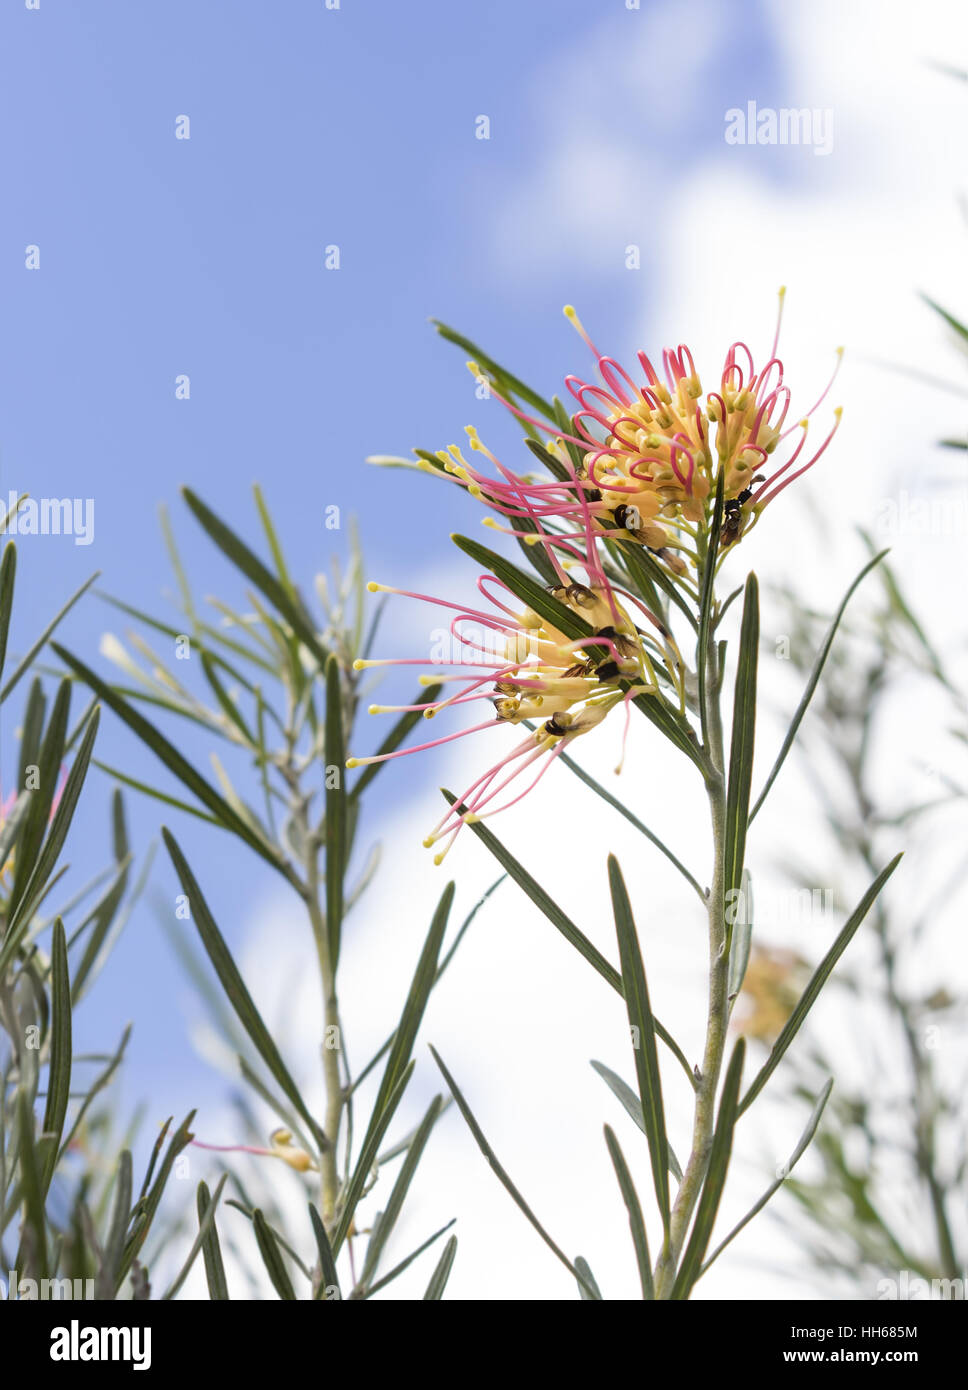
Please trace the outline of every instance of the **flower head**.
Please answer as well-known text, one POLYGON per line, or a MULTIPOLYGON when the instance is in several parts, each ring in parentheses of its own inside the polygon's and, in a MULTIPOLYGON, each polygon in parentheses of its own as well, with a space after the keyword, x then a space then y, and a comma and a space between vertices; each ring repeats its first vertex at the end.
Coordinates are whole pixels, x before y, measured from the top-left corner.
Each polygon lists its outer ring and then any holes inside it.
MULTIPOLYGON (((594 559, 584 558, 589 583, 577 583, 563 570, 560 586, 550 588, 551 597, 589 628, 589 635, 573 639, 533 609, 512 607, 505 599, 517 603, 510 589, 490 574, 478 578, 478 590, 491 609, 476 609, 374 583, 369 590, 402 594, 452 611, 443 651, 435 651, 431 659, 440 670, 420 676, 421 685, 453 686, 453 692, 419 705, 371 707, 371 713, 420 711, 427 720, 452 707, 483 701, 492 707, 489 719, 418 746, 368 758, 349 758, 350 768, 419 752, 501 724, 530 725, 527 735, 472 783, 426 838, 427 848, 444 841, 434 860, 439 864, 462 826, 480 820, 519 802, 544 776, 552 762, 570 743, 599 725, 614 707, 627 708, 636 695, 658 691, 656 664, 661 661, 674 682, 681 682, 681 661, 666 626, 632 595, 614 588, 594 559), (536 774, 509 800, 499 801, 502 792, 531 769, 536 774), (643 629, 633 620, 623 598, 653 630, 643 629)), ((354 667, 424 664, 422 659, 357 660, 354 667)))
MULTIPOLYGON (((710 524, 719 479, 724 480, 721 543, 724 551, 753 526, 766 506, 819 459, 838 428, 841 411, 836 409, 832 428, 815 451, 806 450, 810 419, 830 391, 842 354, 824 391, 806 415, 787 426, 791 397, 777 352, 784 291, 769 359, 758 369, 747 344, 737 341, 728 349, 716 388, 705 395, 691 351, 685 344, 663 350, 661 374, 644 351, 637 354, 642 376, 637 381, 613 358, 599 352, 570 305, 564 311, 596 358, 599 382, 569 374, 565 381, 576 405, 573 435, 527 414, 495 390, 491 391, 518 417, 549 435, 547 451, 558 463, 565 477, 552 483, 515 475, 501 465, 497 482, 478 476, 452 448, 449 470, 477 496, 506 515, 527 516, 529 532, 536 521, 583 525, 589 517, 601 536, 637 541, 658 555, 672 573, 684 574, 710 524)), ((472 447, 481 447, 472 431, 472 447)))

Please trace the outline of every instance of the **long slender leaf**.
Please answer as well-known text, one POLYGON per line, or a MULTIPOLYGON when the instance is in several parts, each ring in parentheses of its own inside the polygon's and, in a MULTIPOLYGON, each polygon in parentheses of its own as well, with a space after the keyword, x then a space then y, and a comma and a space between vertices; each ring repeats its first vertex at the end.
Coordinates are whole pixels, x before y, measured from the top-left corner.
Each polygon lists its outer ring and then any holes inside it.
POLYGON ((266 1221, 262 1211, 256 1207, 253 1212, 253 1224, 258 1248, 270 1279, 280 1299, 288 1301, 296 1301, 296 1294, 284 1262, 274 1234, 266 1221))
POLYGON ((830 1077, 819 1095, 806 1126, 793 1152, 779 1175, 762 1196, 731 1231, 703 1264, 701 1273, 704 1273, 722 1252, 745 1227, 767 1204, 793 1170, 812 1140, 816 1131, 833 1087, 833 1078, 830 1077))
POLYGON ((544 1242, 574 1278, 594 1298, 595 1292, 540 1223, 490 1146, 458 1086, 435 1049, 431 1047, 431 1052, 481 1152, 505 1189, 544 1242))
MULTIPOLYGON (((619 994, 623 994, 622 978, 619 973, 511 854, 497 837, 482 822, 470 822, 470 829, 483 843, 511 877, 562 935, 619 994)), ((694 1087, 695 1079, 688 1061, 668 1030, 656 1018, 655 1025, 657 1034, 677 1059, 694 1087)), ((442 789, 444 797, 452 807, 458 799, 446 789, 442 789)))
POLYGON ((309 1203, 309 1211, 319 1258, 319 1276, 316 1283, 313 1296, 315 1300, 331 1301, 330 1294, 334 1289, 337 1301, 342 1297, 336 1264, 325 1226, 317 1209, 313 1203, 309 1203))
POLYGON ((626 1005, 632 1037, 636 1071, 656 1195, 665 1231, 668 1235, 670 1216, 669 1165, 668 1146, 654 1023, 649 1000, 646 978, 630 903, 620 867, 615 857, 610 855, 608 859, 609 882, 619 948, 626 1005))
POLYGON ((47 642, 62 620, 99 576, 99 572, 95 572, 77 590, 47 626, 22 659, 9 679, 0 691, 0 706, 4 703, 22 677, 31 667, 37 655, 47 642))
POLYGON ((378 1268, 380 1258, 397 1222, 414 1175, 431 1132, 441 1112, 443 1099, 439 1094, 433 1100, 411 1141, 407 1149, 406 1156, 378 1225, 374 1230, 368 1244, 359 1283, 364 1289, 372 1280, 378 1268))
POLYGON ((214 1214, 218 1193, 214 1202, 207 1186, 204 1182, 199 1182, 196 1201, 206 1279, 210 1301, 226 1301, 230 1299, 217 1229, 214 1220, 205 1225, 210 1212, 214 1214))
POLYGON ((117 1293, 121 1278, 120 1268, 128 1226, 130 1221, 133 1183, 131 1151, 125 1148, 120 1154, 111 1220, 103 1250, 103 1256, 97 1283, 98 1298, 102 1301, 112 1301, 117 1293))
POLYGON ((199 1206, 199 1231, 180 1269, 162 1296, 163 1301, 172 1300, 183 1285, 199 1253, 206 1248, 206 1243, 210 1235, 214 1230, 214 1220, 221 1194, 230 1174, 226 1173, 220 1179, 213 1195, 209 1195, 207 1187, 204 1183, 200 1183, 197 1195, 197 1202, 199 1206), (204 1211, 201 1210, 203 1192, 205 1199, 204 1211))
POLYGON ((182 495, 196 518, 213 541, 233 563, 265 596, 289 625, 300 641, 310 650, 322 670, 330 654, 322 644, 298 599, 292 598, 283 585, 233 531, 189 488, 182 488, 182 495))
POLYGON ((3 551, 3 555, 0 561, 0 676, 2 676, 5 659, 15 584, 16 564, 16 545, 12 542, 8 542, 3 551))
POLYGON ((41 1143, 38 1147, 38 1155, 41 1159, 41 1184, 43 1195, 47 1193, 55 1170, 69 1103, 72 1068, 72 1034, 71 985, 68 968, 66 937, 62 920, 58 916, 53 925, 50 972, 51 986, 51 1023, 48 1085, 41 1143))
POLYGON ((756 695, 759 634, 758 583, 755 574, 751 573, 747 579, 735 684, 731 742, 727 786, 724 861, 724 919, 726 923, 726 950, 731 939, 731 924, 727 918, 727 905, 736 901, 736 894, 741 888, 748 823, 756 722, 756 695))
POLYGON ((655 1294, 646 1229, 641 1207, 630 1172, 618 1141, 611 1128, 607 1124, 604 1128, 606 1142, 627 1211, 644 1300, 654 1300, 655 1294))
POLYGON ((183 890, 189 901, 191 914, 200 938, 231 1005, 256 1050, 277 1083, 305 1122, 319 1148, 329 1143, 307 1107, 250 995, 210 911, 200 888, 174 837, 167 828, 162 827, 162 835, 183 890))
POLYGON ((355 1211, 363 1192, 366 1181, 376 1161, 382 1140, 410 1080, 415 1064, 412 1060, 398 1079, 378 1116, 374 1108, 374 1116, 365 1138, 355 1167, 342 1202, 339 1219, 331 1240, 331 1245, 334 1258, 338 1255, 350 1229, 355 1211))
POLYGON ((424 1295, 424 1301, 441 1301, 456 1255, 457 1247, 457 1237, 451 1236, 447 1242, 424 1295))
MULTIPOLYGON (((629 1085, 612 1070, 599 1061, 592 1060, 590 1064, 595 1071, 601 1077, 641 1132, 647 1134, 641 1101, 629 1085)), ((668 1161, 668 1169, 677 1182, 681 1182, 683 1176, 681 1167, 671 1145, 667 1141, 668 1161)))
POLYGON ((179 780, 183 782, 224 827, 234 833, 286 878, 291 883, 295 882, 293 872, 281 857, 274 853, 222 796, 217 792, 155 727, 78 658, 55 643, 53 648, 57 654, 98 696, 159 758, 179 780))
POLYGON ((833 644, 838 628, 851 597, 866 576, 889 552, 885 549, 878 553, 862 568, 849 587, 839 607, 820 647, 802 696, 773 766, 759 795, 749 815, 750 824, 765 800, 784 762, 794 743, 798 731, 820 679, 826 661, 833 644))

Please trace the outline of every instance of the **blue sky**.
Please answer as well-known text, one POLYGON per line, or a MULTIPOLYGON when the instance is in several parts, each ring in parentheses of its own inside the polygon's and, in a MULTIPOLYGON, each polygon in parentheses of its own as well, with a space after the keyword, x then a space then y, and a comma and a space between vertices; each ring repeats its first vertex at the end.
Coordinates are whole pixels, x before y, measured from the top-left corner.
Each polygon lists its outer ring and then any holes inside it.
MULTIPOLYGON (((262 482, 296 574, 307 584, 340 539, 322 525, 327 504, 360 517, 368 561, 386 578, 426 554, 428 539, 471 521, 456 491, 365 467, 364 456, 457 439, 475 404, 461 354, 438 339, 426 321, 432 315, 453 323, 547 388, 558 380, 577 354, 560 305, 594 298, 598 331, 626 336, 631 325, 621 235, 610 264, 597 251, 533 280, 508 276, 490 244, 494 206, 541 165, 545 122, 570 93, 535 88, 536 64, 602 27, 602 6, 591 3, 456 5, 345 2, 334 12, 317 0, 278 5, 241 0, 141 5, 103 0, 81 6, 43 0, 39 10, 4 7, 5 126, 16 134, 7 153, 2 269, 7 324, 0 490, 95 499, 95 542, 76 547, 68 537, 23 537, 12 650, 21 651, 66 596, 97 567, 103 588, 162 615, 171 582, 156 520, 158 502, 168 503, 198 593, 241 599, 236 579, 191 522, 176 492, 187 482, 250 539, 257 539, 249 486, 262 482), (340 270, 325 270, 325 247, 339 245, 340 270), (174 398, 178 375, 190 376, 190 400, 174 398), (40 247, 40 269, 24 268, 26 246, 40 247), (490 117, 491 139, 474 138, 479 114, 490 117), (190 140, 175 139, 176 117, 190 118, 190 140)), ((134 1013, 133 1073, 157 1092, 194 1057, 182 1032, 181 977, 147 904, 138 910, 99 988, 96 1018, 81 1016, 89 1044, 105 1045, 134 1013)), ((658 108, 647 136, 671 163, 702 154, 696 143, 721 140, 720 116, 739 54, 750 76, 770 54, 739 38, 687 122, 665 128, 658 108)), ((186 826, 201 877, 217 864, 217 912, 229 937, 262 872, 226 837, 186 826)), ((108 784, 93 773, 73 836, 72 862, 106 863, 108 784)), ((99 738, 98 756, 150 781, 159 775, 152 759, 108 715, 99 738)), ((88 659, 114 615, 90 596, 62 628, 63 641, 88 659)), ((136 846, 155 833, 159 808, 128 795, 136 846)), ((163 854, 153 874, 154 890, 168 902, 173 877, 163 854)), ((14 716, 7 707, 3 731, 4 764, 13 766, 14 716)), ((636 277, 635 313, 649 297, 649 267, 636 277)), ((575 186, 574 199, 606 200, 608 190, 575 186)), ((546 207, 548 245, 558 238, 559 211, 546 207)), ((636 25, 642 17, 615 6, 613 25, 636 25)), ((514 437, 492 406, 493 436, 514 437)))

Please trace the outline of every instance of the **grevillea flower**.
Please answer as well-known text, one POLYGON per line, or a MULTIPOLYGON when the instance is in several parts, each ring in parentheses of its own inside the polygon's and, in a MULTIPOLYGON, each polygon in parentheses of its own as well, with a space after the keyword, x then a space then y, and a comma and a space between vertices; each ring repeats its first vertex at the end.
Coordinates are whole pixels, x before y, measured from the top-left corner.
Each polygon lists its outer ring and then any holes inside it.
MULTIPOLYGON (((350 768, 387 760, 432 748, 501 724, 533 723, 537 726, 472 783, 424 840, 427 847, 444 842, 434 861, 439 864, 462 827, 515 805, 538 783, 561 752, 576 739, 597 726, 614 707, 625 708, 627 733, 629 705, 635 695, 659 692, 655 664, 659 663, 683 701, 680 653, 663 623, 629 592, 613 587, 598 563, 593 541, 586 555, 572 554, 585 570, 588 583, 575 583, 550 544, 547 550, 560 575, 560 585, 550 591, 555 599, 590 626, 593 636, 571 639, 535 611, 510 606, 519 603, 505 583, 488 574, 480 577, 476 586, 490 608, 472 609, 440 599, 370 582, 369 591, 394 593, 442 607, 454 614, 446 634, 455 650, 433 653, 435 666, 453 668, 420 676, 421 685, 452 685, 454 692, 420 705, 370 707, 370 713, 421 711, 428 720, 446 709, 482 701, 493 707, 489 718, 460 731, 397 752, 347 760, 350 768), (500 800, 505 789, 532 772, 529 782, 508 800, 500 800), (630 614, 630 608, 649 626, 643 630, 630 614)), ((424 664, 424 658, 356 660, 355 668, 424 664)))
MULTIPOLYGON (((549 435, 547 448, 566 478, 552 482, 516 475, 499 464, 497 481, 472 468, 453 447, 444 467, 477 496, 508 517, 527 517, 526 530, 533 537, 534 524, 585 524, 589 517, 600 535, 639 542, 658 555, 674 574, 686 574, 685 556, 697 563, 697 548, 710 522, 719 476, 724 478, 724 508, 721 538, 724 551, 753 526, 767 505, 820 458, 840 424, 840 408, 827 435, 813 452, 806 449, 810 418, 827 396, 838 371, 842 349, 829 383, 806 415, 787 426, 791 397, 777 353, 784 291, 769 360, 758 370, 747 344, 735 341, 727 351, 717 388, 705 396, 690 348, 684 345, 663 350, 661 375, 644 352, 637 354, 643 380, 635 381, 615 359, 601 354, 569 305, 564 311, 596 358, 600 380, 597 384, 571 374, 565 381, 576 404, 575 435, 526 414, 491 386, 490 391, 521 420, 549 435)), ((471 361, 469 368, 478 377, 481 369, 471 361)), ((471 430, 472 448, 482 447, 471 430)))

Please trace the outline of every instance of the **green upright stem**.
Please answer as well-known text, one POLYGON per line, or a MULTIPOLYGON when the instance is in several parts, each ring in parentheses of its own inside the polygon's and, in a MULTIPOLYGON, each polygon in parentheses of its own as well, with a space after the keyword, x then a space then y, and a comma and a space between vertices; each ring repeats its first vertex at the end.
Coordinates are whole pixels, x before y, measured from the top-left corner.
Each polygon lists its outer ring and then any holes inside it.
POLYGON ((728 955, 725 949, 726 927, 724 916, 725 876, 725 829, 726 795, 722 724, 720 701, 722 674, 718 669, 716 645, 711 627, 706 656, 707 750, 712 768, 707 787, 714 852, 712 879, 707 901, 709 966, 706 1037, 702 1064, 695 1095, 694 1123, 691 1150, 671 1213, 670 1234, 657 1263, 654 1278, 657 1299, 669 1299, 690 1223, 706 1175, 714 1131, 716 1095, 726 1046, 728 1023, 728 955))
POLYGON ((321 1213, 324 1224, 330 1229, 334 1221, 340 1189, 337 1148, 345 1096, 340 1071, 341 1033, 335 970, 331 955, 325 918, 320 904, 319 843, 310 835, 307 851, 307 893, 306 900, 316 946, 323 995, 324 1029, 321 1052, 326 1098, 324 1129, 327 1142, 319 1153, 321 1213))

